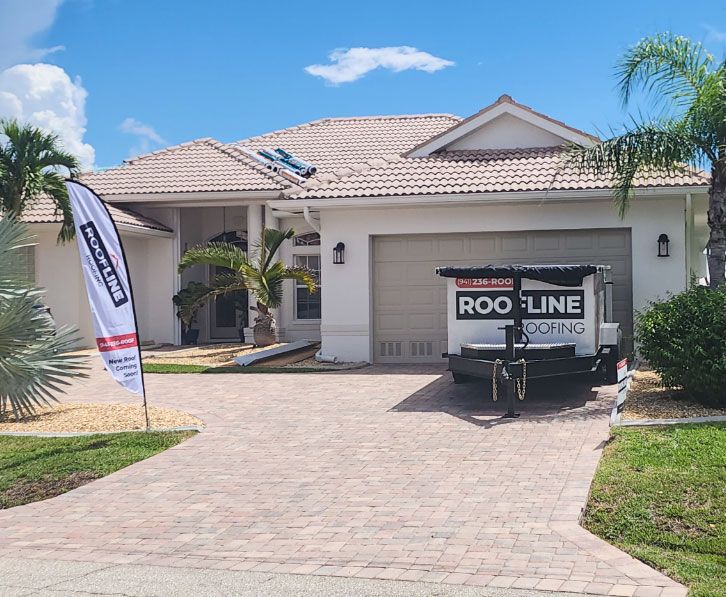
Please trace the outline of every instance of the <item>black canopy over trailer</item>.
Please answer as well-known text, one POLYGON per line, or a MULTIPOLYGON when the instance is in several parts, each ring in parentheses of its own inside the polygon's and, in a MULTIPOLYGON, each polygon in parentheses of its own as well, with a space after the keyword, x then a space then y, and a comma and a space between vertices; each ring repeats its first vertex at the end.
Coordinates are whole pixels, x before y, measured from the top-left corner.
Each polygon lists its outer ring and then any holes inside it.
POLYGON ((485 265, 466 267, 438 267, 435 273, 447 279, 448 331, 448 353, 449 369, 457 383, 476 378, 491 379, 494 393, 500 388, 507 398, 508 411, 506 416, 515 417, 515 398, 524 399, 526 380, 588 372, 602 372, 610 384, 616 381, 616 367, 619 357, 620 335, 619 325, 610 321, 612 313, 610 267, 600 265, 485 265))

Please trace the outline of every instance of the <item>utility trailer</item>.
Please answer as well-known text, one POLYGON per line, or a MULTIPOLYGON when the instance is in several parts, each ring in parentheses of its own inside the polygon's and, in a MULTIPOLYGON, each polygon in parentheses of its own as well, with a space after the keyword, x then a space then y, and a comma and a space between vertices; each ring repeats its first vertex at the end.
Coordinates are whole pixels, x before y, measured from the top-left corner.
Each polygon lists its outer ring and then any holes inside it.
POLYGON ((621 340, 619 324, 612 322, 612 285, 610 267, 602 265, 486 265, 462 267, 438 267, 435 273, 447 279, 448 352, 443 355, 448 361, 455 383, 463 383, 478 378, 491 380, 494 401, 502 391, 507 401, 507 417, 516 417, 515 406, 517 398, 524 400, 528 380, 591 372, 601 372, 609 383, 616 383, 621 340))

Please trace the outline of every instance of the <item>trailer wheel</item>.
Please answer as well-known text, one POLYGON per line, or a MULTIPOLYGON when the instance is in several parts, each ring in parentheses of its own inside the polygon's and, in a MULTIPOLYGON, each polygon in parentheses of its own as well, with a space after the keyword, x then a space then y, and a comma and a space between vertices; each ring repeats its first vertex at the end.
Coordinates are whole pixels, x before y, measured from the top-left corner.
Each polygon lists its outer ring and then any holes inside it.
POLYGON ((476 382, 476 378, 468 375, 454 372, 452 374, 453 380, 455 384, 464 384, 476 382))

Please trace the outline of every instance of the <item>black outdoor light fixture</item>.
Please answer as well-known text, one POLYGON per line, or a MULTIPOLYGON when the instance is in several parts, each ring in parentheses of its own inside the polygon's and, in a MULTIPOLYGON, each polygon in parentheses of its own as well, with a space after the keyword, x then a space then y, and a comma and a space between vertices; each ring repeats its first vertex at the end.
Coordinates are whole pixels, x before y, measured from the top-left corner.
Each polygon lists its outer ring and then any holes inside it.
POLYGON ((663 233, 659 235, 657 242, 658 244, 658 257, 669 257, 669 245, 670 241, 668 235, 663 233))
POLYGON ((345 264, 345 244, 342 242, 338 242, 333 249, 333 264, 345 264))

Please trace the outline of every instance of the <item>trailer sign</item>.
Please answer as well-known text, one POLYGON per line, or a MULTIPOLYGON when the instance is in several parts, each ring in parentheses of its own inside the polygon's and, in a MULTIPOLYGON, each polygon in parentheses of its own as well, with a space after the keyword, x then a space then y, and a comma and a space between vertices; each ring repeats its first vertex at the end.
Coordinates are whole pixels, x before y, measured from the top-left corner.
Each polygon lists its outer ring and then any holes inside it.
POLYGON ((459 288, 474 288, 488 290, 513 290, 514 286, 514 282, 513 278, 456 278, 456 286, 459 288))
MULTIPOLYGON (((521 302, 520 309, 524 331, 531 343, 575 343, 577 355, 594 354, 597 349, 599 326, 598 319, 600 312, 598 290, 595 286, 595 275, 585 276, 580 286, 562 286, 529 279, 522 279, 521 302)), ((515 298, 513 278, 504 276, 483 278, 447 278, 447 303, 448 351, 452 354, 458 354, 463 343, 482 343, 501 344, 504 338, 501 327, 514 320, 514 302, 515 298)))
MULTIPOLYGON (((523 319, 584 319, 584 290, 522 290, 521 311, 523 319)), ((493 319, 513 319, 514 293, 497 291, 456 291, 456 318, 460 320, 493 319)))

